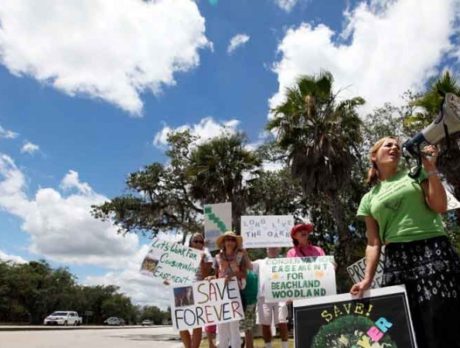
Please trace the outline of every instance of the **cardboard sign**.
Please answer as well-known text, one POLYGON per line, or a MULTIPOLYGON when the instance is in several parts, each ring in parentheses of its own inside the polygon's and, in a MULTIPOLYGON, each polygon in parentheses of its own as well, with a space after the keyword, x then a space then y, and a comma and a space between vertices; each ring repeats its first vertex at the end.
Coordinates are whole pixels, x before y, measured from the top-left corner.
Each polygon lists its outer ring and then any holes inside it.
MULTIPOLYGON (((353 264, 347 267, 347 271, 353 282, 353 283, 357 283, 364 279, 366 266, 366 261, 364 257, 353 264)), ((373 289, 382 287, 383 276, 384 266, 384 257, 385 259, 384 250, 384 245, 382 247, 379 260, 374 277, 371 287, 373 289)))
POLYGON ((417 348, 406 292, 404 286, 393 286, 368 291, 362 299, 353 298, 351 294, 344 294, 319 298, 313 298, 294 302, 294 330, 295 346, 309 348, 340 347, 373 348, 417 348))
POLYGON ((196 282, 189 286, 183 287, 174 287, 172 290, 171 314, 174 331, 185 330, 211 325, 244 319, 244 311, 242 306, 238 284, 236 280, 232 280, 225 284, 225 279, 216 279, 209 281, 204 281, 196 282))
POLYGON ((460 203, 455 197, 455 196, 446 189, 447 201, 447 210, 451 210, 460 209, 460 203))
POLYGON ((264 297, 266 302, 275 302, 336 294, 335 270, 332 256, 321 256, 322 257, 290 258, 267 258, 260 266, 260 284, 265 285, 260 290, 264 297))
POLYGON ((216 239, 222 234, 227 231, 232 229, 232 210, 231 203, 220 203, 214 204, 204 205, 204 224, 206 244, 207 248, 212 251, 218 249, 216 245, 216 239))
POLYGON ((241 235, 243 238, 243 244, 244 248, 258 248, 275 247, 292 246, 292 240, 290 236, 290 230, 294 224, 294 217, 289 215, 275 215, 271 216, 241 216, 241 235))
POLYGON ((190 284, 194 281, 199 268, 203 252, 180 244, 154 238, 151 248, 142 262, 141 269, 142 274, 169 281, 173 284, 190 284))

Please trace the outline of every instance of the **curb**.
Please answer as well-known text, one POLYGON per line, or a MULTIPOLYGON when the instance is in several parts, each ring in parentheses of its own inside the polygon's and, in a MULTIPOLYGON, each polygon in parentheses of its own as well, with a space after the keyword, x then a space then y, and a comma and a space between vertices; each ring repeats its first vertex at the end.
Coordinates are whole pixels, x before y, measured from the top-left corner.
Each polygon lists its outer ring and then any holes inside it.
POLYGON ((45 331, 78 330, 103 330, 126 329, 142 329, 155 328, 168 326, 170 325, 163 325, 141 326, 84 326, 86 325, 78 326, 47 326, 43 325, 17 326, 0 326, 0 332, 5 331, 45 331))

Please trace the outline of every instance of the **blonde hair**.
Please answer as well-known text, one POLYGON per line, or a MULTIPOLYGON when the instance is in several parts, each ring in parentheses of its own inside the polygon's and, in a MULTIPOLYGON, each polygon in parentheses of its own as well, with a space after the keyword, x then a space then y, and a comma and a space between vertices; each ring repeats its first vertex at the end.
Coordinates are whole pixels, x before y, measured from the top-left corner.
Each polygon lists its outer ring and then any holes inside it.
POLYGON ((399 144, 399 138, 394 136, 387 136, 378 140, 371 148, 369 152, 369 158, 371 166, 368 170, 368 174, 367 176, 366 183, 371 186, 375 185, 378 183, 379 179, 379 173, 378 168, 376 162, 372 159, 387 139, 393 139, 398 141, 399 144))

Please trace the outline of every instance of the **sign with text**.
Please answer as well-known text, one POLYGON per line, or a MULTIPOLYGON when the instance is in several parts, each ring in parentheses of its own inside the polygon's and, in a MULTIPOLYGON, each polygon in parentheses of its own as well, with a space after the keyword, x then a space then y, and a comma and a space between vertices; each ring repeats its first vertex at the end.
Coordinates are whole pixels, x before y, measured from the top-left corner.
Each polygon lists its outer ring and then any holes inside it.
POLYGON ((225 203, 211 204, 204 205, 204 225, 206 244, 209 250, 217 250, 216 239, 223 233, 232 229, 232 207, 230 202, 225 203))
POLYGON ((171 314, 174 331, 185 330, 211 325, 244 319, 244 312, 240 296, 239 288, 236 279, 230 281, 226 283, 224 279, 215 279, 210 281, 204 281, 196 282, 189 286, 183 287, 175 287, 172 289, 173 295, 171 306, 171 314))
POLYGON ((294 217, 290 215, 275 215, 271 216, 241 216, 241 235, 243 238, 243 244, 244 248, 254 248, 277 247, 285 247, 292 246, 292 240, 290 236, 290 231, 294 223, 294 217))
POLYGON ((142 274, 169 281, 173 284, 190 284, 195 281, 196 274, 199 269, 202 256, 202 252, 181 244, 154 238, 149 251, 142 262, 141 269, 142 274))
POLYGON ((294 302, 294 332, 295 346, 309 348, 340 347, 373 348, 417 348, 406 293, 404 286, 392 286, 365 292, 364 298, 358 299, 349 294, 343 294, 318 298, 311 298, 294 302))
MULTIPOLYGON (((365 275, 366 263, 365 257, 364 257, 353 264, 347 267, 347 271, 353 282, 353 283, 357 283, 363 280, 365 275)), ((370 288, 374 289, 382 287, 383 276, 384 266, 384 246, 382 246, 378 265, 377 266, 373 281, 370 288)))
POLYGON ((262 291, 266 302, 275 302, 336 294, 335 270, 332 256, 319 256, 321 257, 289 258, 268 258, 260 266, 260 284, 264 284, 262 291))

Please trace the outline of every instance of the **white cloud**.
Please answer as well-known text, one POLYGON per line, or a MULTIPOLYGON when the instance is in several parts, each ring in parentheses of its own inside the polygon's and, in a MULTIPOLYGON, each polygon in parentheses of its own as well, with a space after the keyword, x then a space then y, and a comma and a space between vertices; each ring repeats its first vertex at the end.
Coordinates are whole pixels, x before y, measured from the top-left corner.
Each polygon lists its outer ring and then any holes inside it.
POLYGON ((275 0, 276 5, 283 10, 287 12, 290 12, 297 3, 300 0, 275 0))
POLYGON ((1 250, 0 251, 0 260, 3 261, 8 261, 19 264, 27 263, 28 261, 23 258, 19 256, 6 254, 6 253, 1 250))
POLYGON ((30 142, 26 142, 22 147, 20 151, 21 153, 34 154, 35 152, 39 151, 39 146, 30 142))
POLYGON ((275 64, 274 71, 278 74, 279 90, 270 100, 270 107, 273 107, 283 100, 284 89, 291 85, 299 75, 316 75, 323 69, 333 73, 335 80, 335 88, 341 91, 341 97, 362 96, 368 101, 362 112, 367 112, 387 101, 400 105, 402 93, 409 89, 416 91, 422 90, 426 81, 437 74, 440 61, 454 49, 449 37, 454 33, 454 22, 458 3, 454 0, 435 2, 428 0, 404 0, 383 2, 379 0, 373 2, 370 7, 363 2, 353 10, 345 13, 348 24, 342 33, 335 33, 323 23, 315 27, 305 23, 296 28, 289 29, 278 48, 282 58, 275 64), (335 40, 339 36, 349 42, 335 40))
POLYGON ((198 144, 204 142, 209 139, 216 137, 225 133, 233 134, 237 133, 240 121, 235 119, 227 121, 217 122, 211 117, 204 117, 198 124, 190 125, 183 125, 176 128, 172 128, 168 126, 164 126, 162 130, 157 133, 154 138, 153 143, 155 146, 160 147, 167 145, 167 137, 169 133, 182 131, 189 130, 192 135, 199 137, 199 139, 195 142, 198 144))
MULTIPOLYGON (((82 282, 87 285, 116 285, 137 304, 150 305, 154 304, 164 309, 170 304, 170 296, 162 282, 142 275, 139 271, 142 261, 149 249, 149 245, 140 245, 138 237, 134 234, 120 235, 112 224, 94 219, 90 214, 91 205, 100 203, 108 199, 94 192, 89 184, 80 181, 78 172, 70 170, 62 180, 60 186, 65 191, 74 190, 74 193, 64 196, 58 191, 52 188, 42 188, 37 191, 34 198, 29 199, 25 193, 26 188, 24 175, 9 156, 0 153, 0 209, 17 216, 22 220, 22 229, 30 235, 31 244, 28 248, 31 252, 52 260, 66 264, 82 264, 106 267, 111 270, 102 276, 88 276, 82 282)), ((157 237, 175 242, 182 240, 182 235, 174 233, 161 233, 157 237)), ((9 255, 0 250, 0 260, 9 260, 20 263, 27 261, 18 256, 9 255)))
POLYGON ((79 176, 78 172, 77 172, 73 170, 69 170, 69 171, 62 180, 60 186, 65 190, 69 190, 73 188, 77 189, 80 193, 85 194, 89 194, 93 191, 92 190, 89 184, 80 182, 79 176))
POLYGON ((89 276, 84 280, 84 284, 89 286, 94 285, 115 285, 119 287, 121 292, 130 297, 133 303, 141 305, 155 305, 164 310, 170 305, 171 301, 170 289, 168 288, 160 282, 152 278, 149 278, 141 274, 138 269, 134 270, 125 270, 117 272, 110 272, 102 276, 89 276))
POLYGON ((227 49, 227 52, 230 54, 238 48, 244 45, 248 42, 250 38, 248 35, 244 34, 238 34, 231 38, 231 39, 227 49))
POLYGON ((135 255, 139 248, 139 240, 135 234, 119 235, 115 226, 108 222, 103 222, 92 217, 90 213, 91 206, 108 200, 107 198, 94 192, 87 183, 81 183, 78 178, 78 173, 71 171, 65 176, 61 184, 64 189, 76 188, 77 192, 65 195, 52 188, 39 188, 33 198, 28 198, 26 194, 26 184, 25 177, 9 156, 0 154, 0 209, 17 216, 22 220, 21 228, 30 235, 30 243, 29 250, 33 253, 44 256, 59 262, 77 264, 90 264, 113 268, 121 268, 135 255))
POLYGON ((0 140, 1 138, 10 139, 15 139, 18 135, 18 133, 16 133, 10 130, 4 129, 1 125, 0 128, 0 140))
POLYGON ((198 50, 210 45, 204 34, 205 28, 205 20, 201 15, 195 2, 190 0, 160 0, 152 1, 130 0, 116 0, 116 7, 111 0, 45 0, 38 2, 34 0, 4 0, 0 9, 0 60, 13 74, 31 76, 56 88, 72 96, 80 93, 105 100, 133 114, 140 114, 143 104, 140 98, 140 92, 149 91, 158 94, 163 86, 175 84, 174 73, 191 69, 199 64, 198 50))
POLYGON ((117 271, 112 271, 100 276, 89 276, 82 282, 86 285, 115 285, 120 287, 120 291, 130 297, 134 303, 142 305, 150 305, 154 304, 159 307, 165 310, 170 303, 170 289, 163 285, 161 281, 142 275, 139 270, 143 259, 148 252, 149 246, 143 245, 139 250, 134 257, 127 262, 124 268, 117 271))

